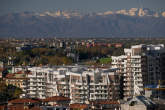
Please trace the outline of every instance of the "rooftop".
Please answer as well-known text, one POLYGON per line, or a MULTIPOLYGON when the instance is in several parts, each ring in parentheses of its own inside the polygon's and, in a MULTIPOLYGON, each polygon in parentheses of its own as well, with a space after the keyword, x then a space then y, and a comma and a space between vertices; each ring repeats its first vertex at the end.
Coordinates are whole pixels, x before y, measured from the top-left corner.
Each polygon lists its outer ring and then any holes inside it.
POLYGON ((103 100, 105 101, 99 100, 101 101, 92 101, 89 103, 94 104, 119 104, 119 102, 117 101, 103 100))
POLYGON ((24 103, 38 103, 38 101, 36 100, 25 98, 21 99, 17 99, 11 100, 7 103, 19 104, 24 103))
POLYGON ((148 106, 152 106, 156 104, 148 98, 147 98, 143 96, 137 96, 133 98, 126 102, 125 104, 129 104, 129 105, 133 103, 136 105, 137 104, 148 106))
POLYGON ((70 108, 75 109, 73 108, 77 109, 75 108, 83 109, 87 109, 88 107, 88 105, 86 104, 81 104, 75 103, 77 104, 70 104, 70 108))
POLYGON ((51 102, 56 101, 70 101, 70 98, 61 96, 52 96, 54 97, 49 97, 45 99, 41 100, 43 101, 46 102, 50 102, 53 101, 51 102))

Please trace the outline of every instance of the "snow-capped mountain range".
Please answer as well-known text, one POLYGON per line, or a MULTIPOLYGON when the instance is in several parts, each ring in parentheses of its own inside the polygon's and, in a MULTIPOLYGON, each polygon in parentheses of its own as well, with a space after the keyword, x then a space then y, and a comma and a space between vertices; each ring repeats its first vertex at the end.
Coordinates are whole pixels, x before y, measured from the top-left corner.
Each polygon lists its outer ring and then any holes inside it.
POLYGON ((46 12, 42 12, 40 13, 32 12, 10 13, 5 15, 1 15, 0 18, 0 37, 13 37, 11 36, 20 37, 48 37, 52 36, 63 37, 165 37, 165 11, 161 11, 157 12, 146 8, 142 9, 142 8, 132 8, 128 10, 108 11, 100 13, 81 13, 77 11, 66 11, 46 12))
MULTIPOLYGON (((156 12, 151 10, 147 8, 132 8, 128 10, 124 9, 115 11, 108 11, 100 13, 91 13, 88 15, 98 15, 103 16, 115 14, 119 14, 131 16, 146 16, 161 17, 159 16, 165 17, 165 11, 160 12, 156 12)), ((47 12, 49 11, 41 13, 36 13, 36 15, 43 16, 49 16, 47 15, 54 17, 64 17, 69 18, 77 16, 78 17, 82 17, 83 15, 77 11, 61 11, 59 10, 55 12, 47 12)))

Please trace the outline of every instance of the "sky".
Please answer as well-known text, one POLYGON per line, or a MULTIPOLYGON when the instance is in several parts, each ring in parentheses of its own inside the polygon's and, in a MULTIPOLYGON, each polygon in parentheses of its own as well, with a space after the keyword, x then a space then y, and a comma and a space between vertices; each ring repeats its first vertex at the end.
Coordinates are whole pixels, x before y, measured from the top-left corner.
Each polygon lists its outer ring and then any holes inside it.
POLYGON ((102 12, 110 10, 131 9, 129 8, 138 8, 142 6, 145 8, 158 9, 164 8, 165 6, 165 0, 0 0, 0 15, 5 14, 13 12, 22 12, 26 11, 39 12, 51 11, 64 10, 77 10, 81 12, 102 12))

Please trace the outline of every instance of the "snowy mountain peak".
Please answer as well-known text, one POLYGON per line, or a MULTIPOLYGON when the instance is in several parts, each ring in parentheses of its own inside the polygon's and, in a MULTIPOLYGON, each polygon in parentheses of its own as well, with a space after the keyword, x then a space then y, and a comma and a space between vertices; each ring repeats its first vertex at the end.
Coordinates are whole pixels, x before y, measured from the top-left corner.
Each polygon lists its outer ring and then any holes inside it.
POLYGON ((130 8, 132 9, 127 10, 129 9, 123 9, 115 11, 108 11, 96 13, 93 13, 83 14, 77 11, 64 11, 58 10, 54 12, 47 11, 42 13, 32 13, 26 12, 22 13, 21 12, 22 16, 30 15, 30 14, 34 15, 43 16, 60 17, 67 18, 77 17, 81 17, 85 15, 92 16, 98 15, 99 16, 106 16, 114 14, 118 14, 130 16, 137 16, 141 17, 145 16, 158 17, 165 17, 165 11, 157 12, 147 8, 130 8))
POLYGON ((81 15, 79 12, 75 11, 63 11, 59 10, 55 12, 49 12, 49 11, 42 13, 39 14, 39 16, 46 16, 49 15, 47 16, 58 17, 62 17, 69 18, 75 16, 80 17, 81 15))
POLYGON ((104 15, 119 14, 131 16, 141 16, 139 17, 146 16, 150 16, 157 17, 161 16, 165 17, 165 12, 161 12, 159 13, 151 10, 147 8, 132 8, 128 10, 124 9, 115 11, 108 11, 101 13, 97 14, 100 15, 104 15))

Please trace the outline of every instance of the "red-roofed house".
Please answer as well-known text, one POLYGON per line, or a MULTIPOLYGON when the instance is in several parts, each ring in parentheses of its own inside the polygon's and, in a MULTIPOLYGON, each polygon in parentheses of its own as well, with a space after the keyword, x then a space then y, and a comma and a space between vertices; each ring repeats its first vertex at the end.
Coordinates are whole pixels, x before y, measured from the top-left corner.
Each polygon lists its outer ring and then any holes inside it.
POLYGON ((122 47, 122 44, 121 43, 117 43, 116 42, 115 47, 118 48, 122 47))
POLYGON ((70 110, 88 110, 89 109, 89 105, 85 104, 80 104, 76 103, 78 104, 70 104, 70 110))
MULTIPOLYGON (((30 110, 35 107, 39 105, 40 102, 36 100, 25 98, 21 99, 16 99, 8 101, 8 109, 11 110, 30 110)), ((38 110, 40 110, 39 108, 38 110)))
POLYGON ((52 96, 54 97, 49 97, 47 98, 42 100, 42 102, 44 102, 47 106, 47 104, 50 105, 55 106, 53 105, 64 106, 69 106, 70 100, 70 98, 62 96, 52 96))

